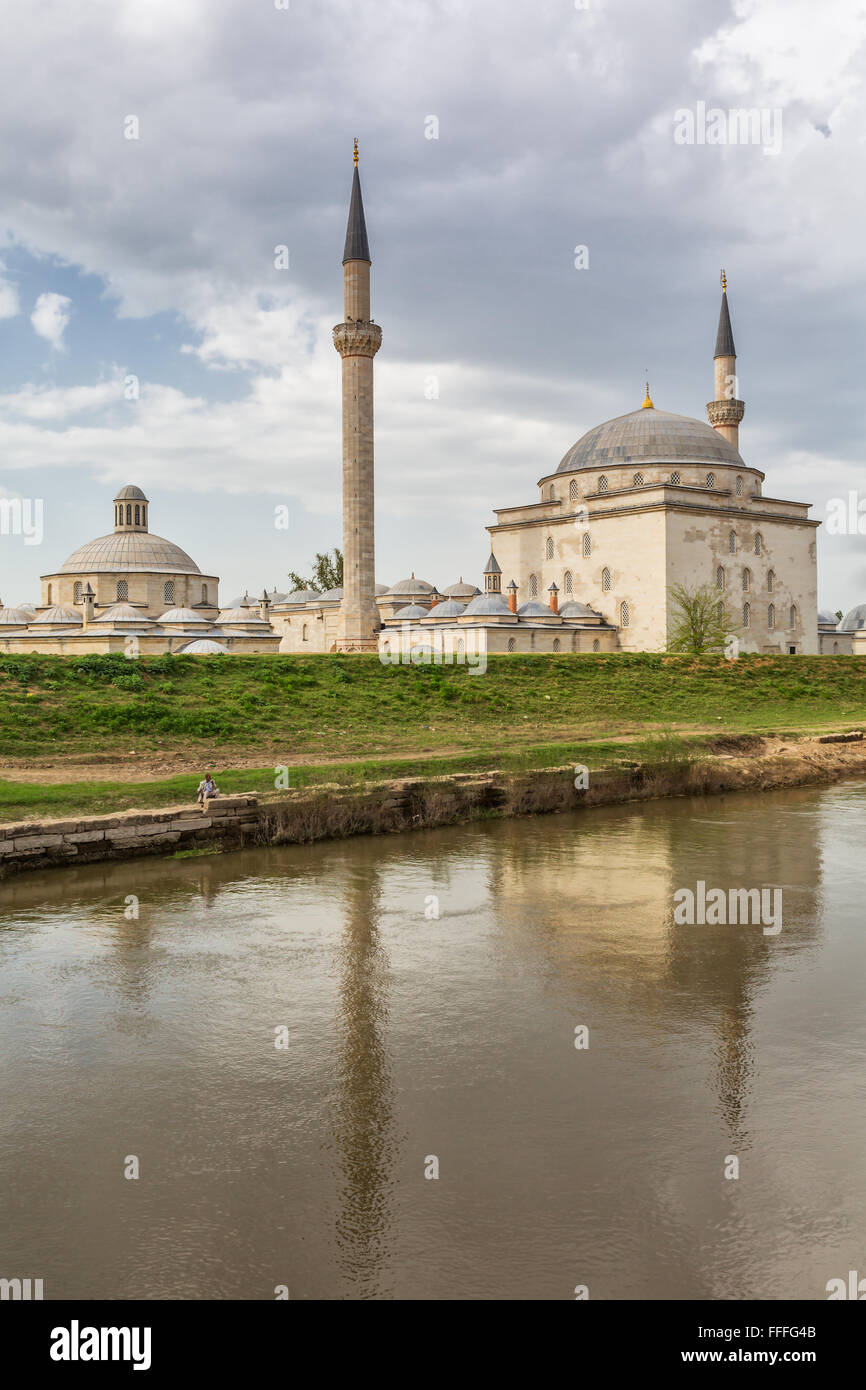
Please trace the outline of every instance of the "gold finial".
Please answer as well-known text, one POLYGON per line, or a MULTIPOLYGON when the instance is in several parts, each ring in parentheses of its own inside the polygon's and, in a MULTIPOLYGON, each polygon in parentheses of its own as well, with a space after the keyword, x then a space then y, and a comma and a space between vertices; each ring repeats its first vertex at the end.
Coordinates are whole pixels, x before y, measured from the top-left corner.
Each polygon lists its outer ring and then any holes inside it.
POLYGON ((648 379, 646 382, 646 392, 645 399, 642 405, 641 409, 654 408, 654 405, 650 397, 648 379))
POLYGON ((726 274, 724 268, 721 271, 721 285, 723 294, 726 293, 726 274))
POLYGON ((354 140, 353 158, 354 166, 357 167, 358 165, 358 141, 356 137, 354 140))

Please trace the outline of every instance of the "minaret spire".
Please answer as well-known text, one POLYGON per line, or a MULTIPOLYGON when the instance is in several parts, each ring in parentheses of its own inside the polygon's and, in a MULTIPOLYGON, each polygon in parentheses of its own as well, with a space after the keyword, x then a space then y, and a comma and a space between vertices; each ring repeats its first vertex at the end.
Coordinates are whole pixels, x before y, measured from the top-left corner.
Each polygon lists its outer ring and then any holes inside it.
POLYGON ((370 317, 370 257, 358 168, 358 147, 355 139, 353 154, 354 171, 343 260, 344 276, 344 321, 333 329, 334 344, 342 359, 343 519, 344 575, 337 648, 346 651, 377 651, 379 615, 375 600, 374 512, 373 359, 382 342, 381 328, 370 317))
POLYGON ((724 268, 721 272, 722 297, 714 355, 714 389, 715 399, 707 405, 708 421, 738 450, 738 428, 744 414, 744 402, 738 398, 738 384, 736 368, 736 354, 727 297, 727 279, 724 268))

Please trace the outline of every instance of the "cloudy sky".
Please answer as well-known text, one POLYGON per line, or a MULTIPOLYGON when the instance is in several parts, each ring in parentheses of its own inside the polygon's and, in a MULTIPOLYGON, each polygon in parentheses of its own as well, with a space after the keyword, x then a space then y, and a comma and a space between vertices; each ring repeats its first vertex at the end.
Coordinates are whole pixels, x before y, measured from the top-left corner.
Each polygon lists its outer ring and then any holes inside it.
MULTIPOLYGON (((339 360, 329 334, 342 315, 341 257, 350 184, 352 138, 357 135, 373 262, 373 313, 385 333, 377 364, 377 573, 387 583, 414 572, 441 585, 481 574, 493 508, 536 499, 535 484, 588 427, 640 406, 646 367, 658 407, 702 418, 710 396, 720 266, 726 266, 745 417, 739 438, 745 459, 767 472, 766 494, 810 501, 821 520, 828 500, 865 487, 864 418, 866 0, 579 0, 208 0, 89 0, 86 6, 4 0, 0 73, 0 497, 45 499, 43 544, 0 534, 0 596, 9 603, 38 597, 38 580, 81 542, 111 530, 116 487, 135 481, 150 495, 152 529, 184 545, 204 570, 222 575, 222 598, 277 585, 340 540, 339 360), (781 116, 782 145, 677 143, 677 112, 752 106, 781 116), (289 531, 274 528, 276 506, 289 506, 289 531), (275 268, 275 247, 289 247, 289 268, 275 268), (575 247, 587 247, 588 267, 575 268, 575 247)), ((866 600, 866 537, 832 536, 819 532, 819 602, 835 609, 866 600)))

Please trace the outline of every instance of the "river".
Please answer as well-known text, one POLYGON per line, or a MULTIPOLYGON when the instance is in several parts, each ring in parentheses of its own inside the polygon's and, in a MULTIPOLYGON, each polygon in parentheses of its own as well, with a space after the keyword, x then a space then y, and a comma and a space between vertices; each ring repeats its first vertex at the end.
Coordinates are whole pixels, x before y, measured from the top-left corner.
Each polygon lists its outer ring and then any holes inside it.
POLYGON ((584 1288, 591 1299, 825 1299, 827 1280, 866 1270, 866 1188, 864 871, 866 784, 680 800, 316 845, 44 871, 0 883, 0 1180, 2 1277, 43 1278, 45 1298, 273 1299, 281 1289, 293 1299, 573 1299, 584 1288), (782 927, 677 925, 673 895, 701 881, 709 887, 782 889, 782 927))

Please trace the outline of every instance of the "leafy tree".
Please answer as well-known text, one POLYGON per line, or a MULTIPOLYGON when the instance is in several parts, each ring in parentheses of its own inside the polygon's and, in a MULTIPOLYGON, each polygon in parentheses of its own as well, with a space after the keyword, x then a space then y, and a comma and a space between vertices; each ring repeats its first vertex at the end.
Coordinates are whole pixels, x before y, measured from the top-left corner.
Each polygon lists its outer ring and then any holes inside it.
POLYGON ((734 619, 729 607, 727 590, 708 585, 693 588, 677 583, 668 590, 672 617, 671 630, 667 645, 668 651, 696 655, 723 651, 728 637, 741 626, 734 619))
POLYGON ((316 553, 311 576, 306 578, 293 571, 289 572, 288 576, 292 590, 311 589, 321 593, 343 585, 343 554, 337 547, 332 552, 316 553))

